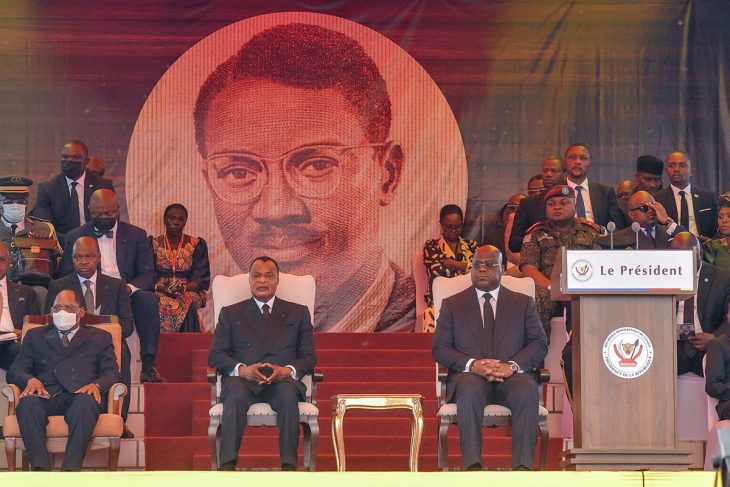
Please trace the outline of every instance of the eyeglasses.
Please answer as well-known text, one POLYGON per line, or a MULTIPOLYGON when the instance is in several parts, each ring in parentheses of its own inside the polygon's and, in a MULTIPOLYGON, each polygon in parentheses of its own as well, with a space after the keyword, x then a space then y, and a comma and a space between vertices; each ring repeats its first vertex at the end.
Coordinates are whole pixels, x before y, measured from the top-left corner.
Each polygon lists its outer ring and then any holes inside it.
POLYGON ((75 314, 80 310, 80 307, 76 305, 54 305, 51 309, 54 313, 62 311, 64 311, 75 314))
POLYGON ((544 188, 528 189, 527 192, 530 195, 534 194, 538 194, 542 193, 546 191, 546 188, 542 187, 544 188))
POLYGON ((243 205, 251 203, 259 197, 274 167, 281 164, 286 181, 300 197, 320 199, 330 196, 337 187, 342 177, 344 161, 342 157, 344 153, 355 149, 368 148, 383 148, 391 143, 384 143, 343 146, 322 144, 306 146, 294 149, 276 158, 265 158, 252 153, 236 152, 228 152, 212 155, 206 158, 208 180, 213 191, 222 200, 232 204, 243 205))
POLYGON ((463 227, 463 223, 461 224, 449 224, 441 223, 442 228, 446 230, 457 231, 457 230, 461 230, 463 227))
POLYGON ((478 270, 479 269, 493 269, 501 267, 502 266, 498 263, 494 262, 482 262, 474 261, 472 265, 473 268, 478 270))
POLYGON ((646 213, 653 209, 653 208, 645 204, 640 206, 629 210, 630 211, 639 211, 643 213, 646 213))
POLYGON ((519 205, 518 203, 508 203, 510 204, 506 204, 506 208, 511 210, 515 210, 518 209, 519 205))

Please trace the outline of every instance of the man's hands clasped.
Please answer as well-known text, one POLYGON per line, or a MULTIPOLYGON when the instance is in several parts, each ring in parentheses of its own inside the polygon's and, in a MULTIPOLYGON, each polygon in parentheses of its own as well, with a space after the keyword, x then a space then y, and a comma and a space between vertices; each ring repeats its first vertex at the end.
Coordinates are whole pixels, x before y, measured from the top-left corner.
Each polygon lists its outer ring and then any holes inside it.
POLYGON ((507 363, 503 363, 496 359, 478 359, 472 362, 470 372, 486 378, 490 382, 504 382, 504 380, 510 377, 514 372, 507 363))
POLYGON ((279 381, 283 379, 292 377, 292 370, 287 367, 283 367, 276 364, 266 363, 258 363, 245 366, 240 364, 238 371, 239 376, 245 380, 259 384, 259 385, 268 384, 279 381), (267 376, 264 372, 268 372, 270 369, 271 373, 267 376))

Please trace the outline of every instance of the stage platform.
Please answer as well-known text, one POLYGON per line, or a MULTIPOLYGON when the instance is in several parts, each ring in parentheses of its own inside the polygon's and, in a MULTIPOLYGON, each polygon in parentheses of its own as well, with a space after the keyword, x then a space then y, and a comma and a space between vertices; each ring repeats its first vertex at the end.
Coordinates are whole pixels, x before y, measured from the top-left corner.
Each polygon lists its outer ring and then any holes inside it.
POLYGON ((592 487, 667 487, 710 486, 714 484, 714 472, 460 472, 443 473, 439 472, 410 473, 406 472, 227 472, 158 471, 154 472, 117 472, 51 473, 18 472, 0 474, 0 481, 28 487, 66 486, 81 487, 127 487, 131 485, 138 487, 159 487, 163 485, 174 485, 178 487, 198 487, 202 485, 213 485, 217 487, 249 485, 258 485, 290 487, 297 484, 315 485, 319 487, 364 486, 393 487, 440 487, 456 481, 460 485, 480 485, 522 487, 582 487, 588 485, 592 487))

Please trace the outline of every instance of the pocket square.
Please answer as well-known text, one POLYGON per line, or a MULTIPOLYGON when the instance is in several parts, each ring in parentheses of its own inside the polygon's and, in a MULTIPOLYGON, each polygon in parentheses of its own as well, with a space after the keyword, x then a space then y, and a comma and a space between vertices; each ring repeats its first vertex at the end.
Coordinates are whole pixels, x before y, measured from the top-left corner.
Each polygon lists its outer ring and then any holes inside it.
POLYGON ((709 211, 713 208, 706 208, 698 210, 698 213, 708 211, 709 211))
POLYGON ((18 301, 21 302, 25 301, 25 298, 23 297, 19 297, 18 301))

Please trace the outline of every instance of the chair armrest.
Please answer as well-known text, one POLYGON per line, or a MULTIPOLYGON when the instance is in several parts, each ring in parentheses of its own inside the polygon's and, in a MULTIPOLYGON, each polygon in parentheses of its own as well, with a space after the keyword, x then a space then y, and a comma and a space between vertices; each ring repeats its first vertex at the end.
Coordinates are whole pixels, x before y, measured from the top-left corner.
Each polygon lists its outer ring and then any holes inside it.
POLYGON ((127 388, 124 384, 120 383, 116 383, 111 386, 108 394, 108 398, 107 413, 121 415, 122 411, 123 399, 128 393, 127 388))
POLYGON ((312 375, 311 388, 311 394, 310 398, 312 404, 317 405, 317 384, 324 381, 324 374, 320 371, 315 370, 310 374, 312 375))
POLYGON ((549 369, 541 368, 539 369, 533 369, 532 373, 534 373, 536 377, 538 384, 548 383, 550 381, 550 377, 551 377, 549 369))
POLYGON ((218 403, 218 395, 217 386, 219 378, 219 374, 215 368, 206 367, 206 374, 207 380, 211 386, 211 406, 212 406, 218 403))
POLYGON ((436 393, 438 401, 438 406, 440 407, 445 404, 446 396, 446 385, 448 374, 448 372, 444 370, 439 370, 438 365, 437 366, 437 388, 436 393))
POLYGON ((15 415, 15 409, 20 398, 21 391, 16 385, 12 384, 7 384, 2 387, 2 393, 8 400, 8 415, 15 415))

